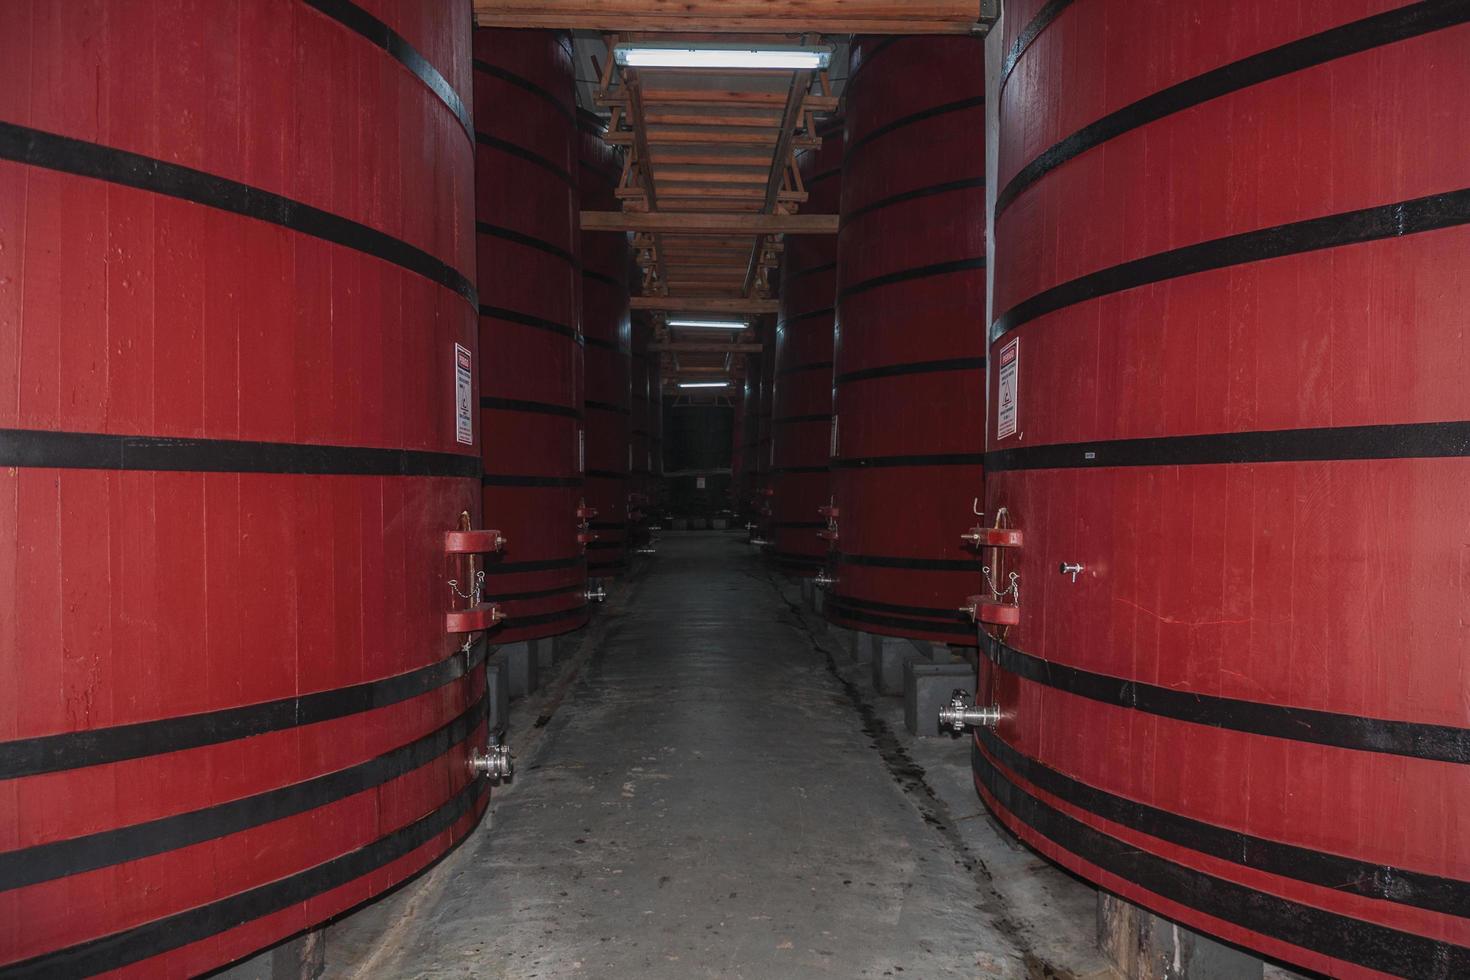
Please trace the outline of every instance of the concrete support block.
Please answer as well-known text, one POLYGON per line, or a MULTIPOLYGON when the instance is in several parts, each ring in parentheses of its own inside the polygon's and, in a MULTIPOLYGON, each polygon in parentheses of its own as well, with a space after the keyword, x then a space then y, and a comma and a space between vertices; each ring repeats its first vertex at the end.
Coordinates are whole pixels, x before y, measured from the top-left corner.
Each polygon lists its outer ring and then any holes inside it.
POLYGON ((539 685, 539 660, 532 648, 532 640, 500 645, 499 653, 505 660, 508 672, 508 691, 512 698, 524 697, 535 691, 539 685))
POLYGON ((854 634, 852 630, 838 626, 824 619, 822 623, 826 632, 836 643, 844 655, 850 659, 852 655, 853 638, 854 634))
POLYGON ((532 653, 536 660, 538 685, 545 683, 551 679, 555 672, 556 662, 556 645, 557 637, 548 637, 530 641, 532 653))
POLYGON ((1099 947, 1123 976, 1140 980, 1259 980, 1263 975, 1263 962, 1254 956, 1196 933, 1101 890, 1097 894, 1097 926, 1099 947))
POLYGON ((221 980, 317 980, 326 970, 326 934, 324 930, 315 930, 296 937, 213 975, 221 980))
POLYGON ((802 604, 808 608, 812 608, 814 596, 816 591, 814 583, 811 578, 801 578, 799 581, 799 587, 802 604))
POLYGON ((689 529, 689 520, 682 518, 675 518, 670 523, 671 529, 675 531, 683 531, 689 529))
POLYGON ((721 518, 716 518, 711 521, 713 530, 726 530, 729 528, 729 524, 728 520, 721 518))
POLYGON ((874 688, 878 693, 888 695, 901 695, 904 690, 904 675, 905 665, 912 660, 932 661, 932 644, 924 642, 875 634, 864 634, 868 639, 871 647, 872 681, 874 688))
POLYGON ((931 663, 915 659, 904 663, 905 727, 911 734, 922 737, 934 737, 942 734, 938 724, 938 711, 949 702, 955 689, 963 689, 968 693, 974 691, 977 677, 975 667, 965 663, 931 663))
POLYGON ((583 636, 583 630, 578 630, 559 635, 548 641, 554 645, 554 663, 561 663, 575 656, 580 648, 583 636))
POLYGON ((502 656, 492 655, 486 662, 487 679, 488 729, 491 733, 504 733, 508 727, 510 694, 509 689, 509 674, 507 662, 502 656))
POLYGON ((814 587, 810 605, 813 612, 820 616, 824 614, 824 610, 826 599, 826 590, 819 587, 814 587))

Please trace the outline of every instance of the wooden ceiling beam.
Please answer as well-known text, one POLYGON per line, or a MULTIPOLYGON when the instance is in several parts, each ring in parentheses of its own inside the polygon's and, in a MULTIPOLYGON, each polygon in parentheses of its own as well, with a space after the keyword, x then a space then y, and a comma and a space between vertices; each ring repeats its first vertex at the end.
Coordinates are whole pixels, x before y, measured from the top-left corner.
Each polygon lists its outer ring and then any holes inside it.
MULTIPOLYGON (((658 208, 651 157, 646 139, 646 128, 643 124, 644 112, 641 97, 641 81, 636 71, 626 71, 623 76, 624 90, 628 95, 627 110, 634 140, 633 147, 637 162, 640 183, 644 190, 647 211, 655 212, 658 208)), ((663 265, 663 242, 656 232, 652 238, 652 249, 650 255, 656 287, 667 282, 666 272, 663 265)))
POLYGON ((837 234, 839 215, 805 214, 796 215, 760 214, 681 213, 672 211, 639 212, 582 211, 581 228, 586 231, 702 232, 721 234, 837 234))
POLYGON ((777 313, 780 305, 774 300, 721 297, 659 296, 634 296, 629 299, 632 310, 654 311, 658 310, 682 313, 720 313, 760 315, 777 313))
MULTIPOLYGON (((773 146, 780 137, 773 126, 765 131, 718 130, 702 127, 663 128, 643 134, 649 146, 663 146, 710 145, 714 146, 735 145, 773 146)), ((644 131, 640 125, 630 132, 609 132, 605 138, 607 142, 617 145, 635 144, 637 134, 644 131)))
POLYGON ((748 114, 742 115, 704 115, 681 112, 648 112, 644 119, 649 125, 670 126, 764 128, 773 130, 780 125, 781 119, 778 113, 763 112, 759 115, 748 114))
MULTIPOLYGON (((778 200, 806 200, 806 194, 802 193, 799 198, 782 196, 782 190, 788 165, 795 166, 791 148, 797 126, 800 122, 805 99, 812 82, 813 73, 809 71, 794 72, 782 117, 780 138, 775 149, 763 197, 762 213, 772 213, 778 200)), ((761 267, 767 235, 763 234, 756 238, 748 261, 743 287, 743 294, 749 296, 755 286, 761 267)))

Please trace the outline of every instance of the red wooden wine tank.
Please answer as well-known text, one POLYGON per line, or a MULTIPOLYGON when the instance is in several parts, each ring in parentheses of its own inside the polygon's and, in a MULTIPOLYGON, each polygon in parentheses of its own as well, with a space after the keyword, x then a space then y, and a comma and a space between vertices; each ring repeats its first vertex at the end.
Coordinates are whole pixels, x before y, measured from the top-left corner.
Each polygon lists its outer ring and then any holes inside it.
MULTIPOLYGON (((631 336, 628 279, 631 259, 626 235, 619 233, 582 233, 581 243, 583 301, 582 314, 585 339, 586 388, 584 402, 587 459, 586 501, 596 514, 588 518, 595 539, 588 544, 588 572, 595 577, 614 576, 626 571, 629 500, 631 381, 631 336)), ((579 110, 579 183, 583 210, 620 210, 615 192, 621 172, 620 153, 601 139, 605 126, 597 116, 579 110)))
POLYGON ((105 4, 7 4, 0 36, 0 708, 0 974, 178 976, 204 973, 322 922, 414 875, 454 846, 478 822, 488 798, 465 758, 486 740, 482 641, 467 654, 446 630, 452 579, 468 560, 446 554, 446 532, 479 520, 479 427, 474 416, 475 308, 468 4, 244 4, 230 17, 180 17, 150 0, 105 4))
POLYGON ((740 419, 738 430, 741 434, 741 450, 738 467, 734 474, 737 506, 736 513, 746 523, 754 523, 764 499, 758 496, 759 418, 763 361, 762 354, 745 354, 745 371, 739 407, 740 419))
POLYGON ((659 393, 654 387, 657 361, 661 354, 648 348, 653 341, 653 327, 646 313, 633 318, 631 327, 632 345, 632 360, 631 367, 632 387, 629 442, 631 454, 630 479, 634 503, 645 523, 652 513, 656 491, 653 463, 652 429, 656 407, 659 403, 659 393))
MULTIPOLYGON (((830 236, 786 236, 781 279, 781 311, 776 329, 772 421, 772 525, 774 557, 784 572, 801 576, 812 576, 825 565, 829 542, 818 534, 828 528, 829 516, 820 512, 829 504, 831 494, 828 476, 831 434, 833 337, 836 272, 836 240, 830 236)), ((842 142, 840 126, 825 135, 821 149, 804 151, 799 158, 800 173, 809 196, 802 213, 838 214, 840 202, 842 142)))
MULTIPOLYGON (((733 387, 732 402, 733 412, 730 499, 732 511, 738 518, 743 514, 746 494, 744 473, 746 456, 745 437, 745 410, 746 406, 745 389, 748 379, 739 379, 733 387)), ((751 355, 743 355, 746 359, 751 355)))
POLYGON ((1004 510, 1025 541, 999 559, 1020 581, 1019 622, 1001 638, 985 637, 981 700, 1000 704, 1001 725, 979 735, 973 758, 978 790, 1003 821, 1044 853, 1123 897, 1234 943, 1331 975, 1470 976, 1470 741, 1467 494, 1470 397, 1464 330, 1470 303, 1469 8, 1465 4, 1311 3, 1282 18, 1278 4, 1088 2, 1063 5, 1021 0, 1007 10, 1000 139, 986 513, 1004 510))
POLYGON ((757 405, 755 458, 752 476, 756 500, 756 522, 760 538, 767 541, 772 540, 773 505, 772 498, 774 491, 772 484, 772 422, 774 402, 775 358, 775 323, 772 317, 762 316, 757 319, 755 325, 757 341, 761 344, 759 401, 757 405))
POLYGON ((833 592, 825 609, 832 622, 858 630, 942 642, 972 643, 973 629, 959 609, 981 587, 980 558, 960 538, 976 520, 971 506, 982 491, 985 271, 983 50, 980 41, 967 37, 859 38, 848 92, 837 276, 837 324, 834 362, 836 453, 831 461, 837 535, 833 545, 833 592))
POLYGON ((476 122, 476 229, 480 294, 481 414, 484 424, 484 505, 509 539, 503 554, 487 568, 487 592, 503 605, 508 615, 496 642, 510 642, 565 633, 586 623, 587 530, 584 526, 583 338, 580 313, 581 277, 578 267, 577 124, 571 39, 563 32, 480 29, 473 32, 476 122))

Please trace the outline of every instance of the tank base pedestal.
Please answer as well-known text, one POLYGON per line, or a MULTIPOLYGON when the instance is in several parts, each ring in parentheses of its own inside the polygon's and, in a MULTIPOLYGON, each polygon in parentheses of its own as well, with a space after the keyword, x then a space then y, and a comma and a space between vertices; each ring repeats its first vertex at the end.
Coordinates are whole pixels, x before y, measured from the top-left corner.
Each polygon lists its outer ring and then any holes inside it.
POLYGON ((326 930, 317 929, 291 939, 213 975, 221 980, 315 980, 326 971, 326 930))
POLYGON ((807 577, 802 577, 798 582, 801 598, 804 605, 808 608, 814 608, 815 595, 816 591, 815 585, 812 579, 807 577))
POLYGON ((935 737, 954 733, 939 729, 938 714, 940 709, 949 703, 956 688, 970 692, 975 689, 977 676, 975 667, 971 664, 942 662, 930 663, 918 660, 910 660, 903 665, 905 710, 905 726, 908 732, 919 737, 935 737))
POLYGON ((844 655, 851 658, 854 634, 852 630, 833 624, 823 618, 822 625, 828 635, 832 637, 844 655))
POLYGON ((1103 953, 1124 976, 1145 980, 1258 980, 1263 976, 1263 962, 1249 954, 1206 937, 1101 890, 1097 894, 1097 926, 1098 944, 1103 953))
POLYGON ((559 637, 548 637, 530 641, 532 652, 537 664, 538 687, 542 681, 549 680, 554 674, 557 661, 557 650, 559 637))
MULTIPOLYGON (((901 695, 904 690, 905 665, 910 661, 934 662, 939 659, 934 654, 934 644, 903 638, 863 633, 860 641, 869 647, 872 666, 872 685, 878 693, 888 695, 901 695)), ((943 660, 948 661, 947 650, 940 646, 944 653, 943 660)))
POLYGON ((503 660, 506 665, 508 676, 508 693, 511 698, 525 697, 539 688, 539 657, 531 645, 537 641, 521 641, 502 645, 498 649, 496 656, 503 660))

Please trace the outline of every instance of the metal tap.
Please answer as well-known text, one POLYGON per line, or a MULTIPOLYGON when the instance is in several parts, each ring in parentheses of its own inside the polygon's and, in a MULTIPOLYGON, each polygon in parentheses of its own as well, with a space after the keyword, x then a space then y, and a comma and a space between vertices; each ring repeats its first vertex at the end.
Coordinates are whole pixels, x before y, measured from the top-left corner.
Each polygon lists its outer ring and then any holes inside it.
POLYGON ((816 586, 823 588, 829 588, 836 584, 837 579, 824 570, 821 570, 814 576, 813 581, 816 586))
POLYGON ((939 725, 948 728, 957 733, 961 733, 968 727, 996 727, 1002 715, 999 706, 995 704, 984 707, 970 705, 967 693, 962 689, 955 689, 948 705, 940 708, 938 717, 939 725))
POLYGON ((607 595, 605 588, 600 583, 596 587, 587 589, 584 594, 587 601, 600 603, 605 602, 607 595))
POLYGON ((475 749, 469 757, 468 764, 472 775, 502 781, 510 779, 514 774, 514 766, 509 746, 500 742, 489 746, 485 750, 475 749))

